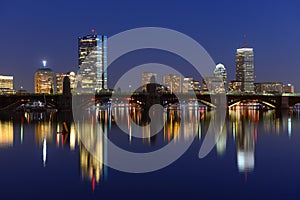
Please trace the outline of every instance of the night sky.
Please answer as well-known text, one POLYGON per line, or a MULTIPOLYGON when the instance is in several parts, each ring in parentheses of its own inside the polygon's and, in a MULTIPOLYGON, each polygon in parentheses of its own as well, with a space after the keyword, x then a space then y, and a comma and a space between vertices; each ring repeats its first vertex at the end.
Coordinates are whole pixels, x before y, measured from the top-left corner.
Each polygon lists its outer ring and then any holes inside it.
MULTIPOLYGON (((214 0, 196 1, 163 1, 159 0, 143 1, 114 1, 110 0, 102 1, 64 1, 60 0, 42 1, 25 0, 27 1, 0 0, 0 74, 9 75, 14 75, 15 89, 19 89, 21 85, 29 91, 33 91, 33 75, 36 69, 40 67, 43 58, 47 59, 50 68, 57 72, 77 71, 77 37, 91 33, 92 28, 96 29, 97 33, 111 36, 125 30, 140 27, 153 26, 169 28, 182 32, 198 41, 210 54, 216 63, 222 62, 228 70, 229 79, 235 79, 235 56, 236 48, 243 46, 244 40, 242 35, 247 34, 247 45, 254 48, 255 58, 255 68, 256 82, 263 81, 281 81, 285 84, 290 83, 294 84, 297 91, 300 91, 300 58, 299 53, 300 37, 300 1, 263 1, 259 0, 243 1, 218 1, 214 0)), ((109 74, 108 78, 112 77, 118 70, 109 74)))

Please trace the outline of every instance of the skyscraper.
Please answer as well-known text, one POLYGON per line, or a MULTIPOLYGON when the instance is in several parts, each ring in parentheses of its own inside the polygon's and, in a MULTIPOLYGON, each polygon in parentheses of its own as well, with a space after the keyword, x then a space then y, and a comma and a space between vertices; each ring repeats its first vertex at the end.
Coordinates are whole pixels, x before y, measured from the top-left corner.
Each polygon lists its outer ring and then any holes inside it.
POLYGON ((193 78, 186 77, 183 79, 183 83, 182 92, 185 93, 192 91, 193 91, 193 82, 194 82, 193 78))
POLYGON ((107 64, 107 37, 103 35, 97 35, 93 30, 93 34, 81 37, 78 38, 78 54, 79 58, 78 62, 79 66, 79 75, 80 79, 78 80, 80 83, 80 87, 84 90, 93 92, 102 90, 107 88, 107 70, 106 72, 107 64))
POLYGON ((63 93, 63 81, 66 76, 69 77, 70 81, 70 88, 73 89, 75 88, 75 76, 76 76, 75 72, 67 72, 69 73, 64 74, 66 73, 56 73, 56 93, 63 93))
POLYGON ((181 92, 181 76, 179 75, 170 74, 168 75, 163 75, 163 85, 166 86, 171 93, 176 92, 181 92))
POLYGON ((241 81, 241 92, 249 93, 253 93, 254 91, 254 57, 253 48, 238 48, 236 54, 236 79, 237 81, 241 81))
POLYGON ((223 81, 224 87, 226 86, 227 78, 227 74, 225 66, 222 64, 220 63, 216 65, 214 72, 214 77, 217 77, 222 79, 223 81))
POLYGON ((39 93, 40 94, 44 93, 45 94, 49 94, 54 92, 54 74, 52 70, 52 69, 46 67, 46 61, 43 61, 43 67, 39 68, 35 73, 34 76, 34 89, 35 93, 39 93))

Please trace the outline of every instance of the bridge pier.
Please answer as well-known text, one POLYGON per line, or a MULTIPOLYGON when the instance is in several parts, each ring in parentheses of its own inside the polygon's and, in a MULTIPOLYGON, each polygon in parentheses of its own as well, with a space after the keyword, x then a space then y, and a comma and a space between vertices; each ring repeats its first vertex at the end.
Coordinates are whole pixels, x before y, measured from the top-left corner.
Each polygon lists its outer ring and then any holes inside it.
POLYGON ((289 97, 287 96, 282 96, 281 99, 281 107, 280 105, 281 109, 289 109, 289 97))

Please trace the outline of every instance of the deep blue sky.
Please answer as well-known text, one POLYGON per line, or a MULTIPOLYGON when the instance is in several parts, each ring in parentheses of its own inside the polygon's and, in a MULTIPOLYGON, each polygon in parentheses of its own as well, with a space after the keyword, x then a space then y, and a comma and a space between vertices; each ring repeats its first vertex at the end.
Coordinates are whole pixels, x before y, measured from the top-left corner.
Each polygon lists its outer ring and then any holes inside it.
POLYGON ((0 74, 14 74, 16 90, 22 85, 31 92, 33 88, 33 73, 41 64, 43 58, 47 59, 50 67, 56 72, 66 72, 70 70, 77 71, 77 36, 88 34, 93 26, 99 34, 111 36, 127 29, 149 26, 155 26, 173 29, 186 34, 195 39, 206 48, 215 61, 224 63, 228 70, 230 80, 235 78, 235 52, 237 48, 243 45, 243 34, 247 34, 247 44, 253 47, 255 52, 255 67, 256 81, 280 81, 295 84, 299 92, 300 84, 300 58, 299 54, 300 38, 300 3, 296 1, 263 1, 259 0, 243 1, 218 1, 214 0, 196 1, 163 1, 159 0, 143 1, 115 1, 111 0, 101 1, 64 1, 60 0, 42 1, 25 0, 27 1, 0 0, 0 74))

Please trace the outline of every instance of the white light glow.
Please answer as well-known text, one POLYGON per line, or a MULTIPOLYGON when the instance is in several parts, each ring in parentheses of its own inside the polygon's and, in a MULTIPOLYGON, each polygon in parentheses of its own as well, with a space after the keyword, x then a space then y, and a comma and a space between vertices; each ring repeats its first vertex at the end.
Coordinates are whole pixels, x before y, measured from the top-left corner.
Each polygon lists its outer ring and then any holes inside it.
POLYGON ((43 164, 45 168, 46 165, 47 151, 46 147, 47 149, 46 142, 46 137, 44 137, 43 146, 43 164))
POLYGON ((47 63, 47 62, 48 61, 44 60, 41 62, 43 63, 43 67, 46 67, 47 63))

